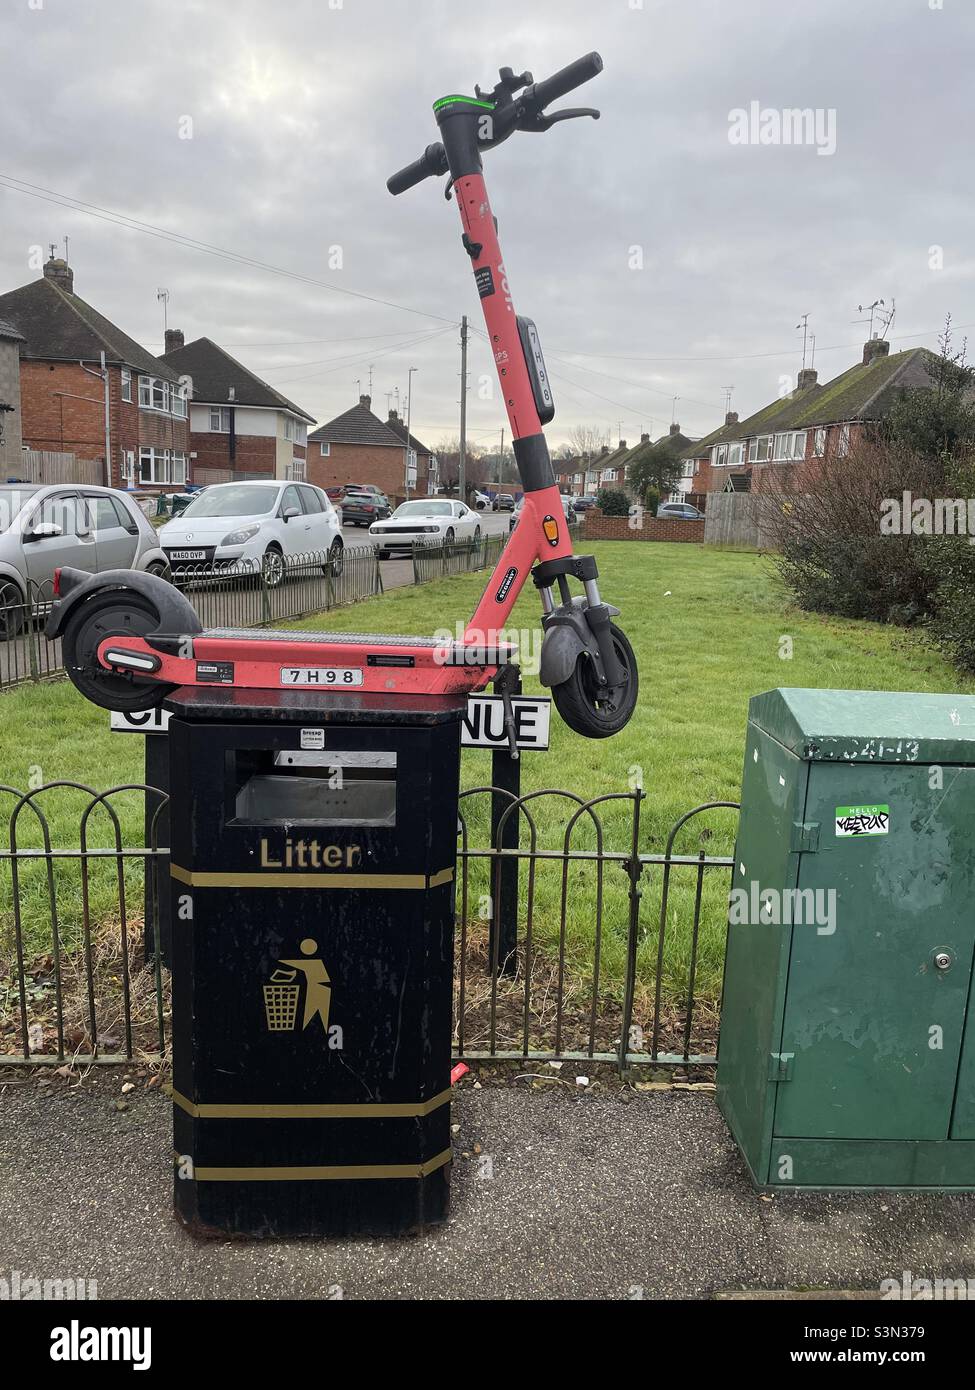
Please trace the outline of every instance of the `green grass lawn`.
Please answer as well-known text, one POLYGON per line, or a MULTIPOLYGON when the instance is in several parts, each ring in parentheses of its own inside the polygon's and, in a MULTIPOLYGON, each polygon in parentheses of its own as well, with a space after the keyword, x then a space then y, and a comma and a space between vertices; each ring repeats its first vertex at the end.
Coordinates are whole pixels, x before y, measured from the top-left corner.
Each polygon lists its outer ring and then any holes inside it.
MULTIPOLYGON (((551 751, 523 756, 523 791, 562 787, 586 798, 627 790, 638 778, 646 795, 641 814, 640 850, 660 851, 677 817, 702 801, 738 799, 748 696, 778 686, 950 691, 972 689, 920 637, 871 624, 822 618, 792 610, 776 584, 768 561, 757 554, 684 545, 607 542, 595 544, 603 595, 622 609, 621 622, 638 655, 641 687, 638 709, 628 728, 614 739, 590 741, 571 733, 553 713, 551 751)), ((142 738, 108 733, 108 717, 63 682, 19 689, 0 696, 0 782, 17 787, 65 778, 99 788, 142 779, 142 738)), ((469 615, 483 586, 483 573, 403 589, 327 614, 328 628, 425 634, 469 615)), ((668 916, 664 976, 666 997, 678 999, 689 974, 693 871, 675 870, 668 916)), ((724 869, 707 873, 697 978, 701 995, 716 998, 720 983, 727 879, 724 869)), ((593 870, 573 865, 569 875, 568 969, 584 980, 592 965, 595 906, 593 870)), ((601 962, 605 982, 618 981, 623 970, 627 925, 626 879, 620 868, 606 868, 601 962)), ((677 853, 728 854, 734 845, 735 813, 715 810, 691 821, 674 845, 677 853)), ((550 865, 539 869, 533 927, 537 946, 557 949, 562 870, 550 865)), ((641 979, 652 981, 657 944, 660 878, 656 867, 644 874, 639 953, 641 979)), ((85 799, 71 792, 46 796, 53 843, 76 844, 78 818, 85 799)), ((26 922, 30 942, 37 948, 48 933, 44 874, 39 867, 25 876, 26 922)), ((543 847, 561 847, 567 802, 534 802, 543 847)), ((622 803, 609 803, 600 810, 607 849, 628 850, 629 815, 622 803)), ((69 936, 78 925, 77 869, 59 865, 58 878, 65 891, 61 925, 69 936)), ((490 753, 470 750, 463 757, 463 783, 470 788, 490 782, 490 753)), ((141 844, 141 806, 132 794, 118 802, 128 844, 141 844)), ((92 916, 111 911, 115 891, 108 870, 92 876, 92 916)), ((513 628, 537 628, 538 600, 529 587, 515 609, 513 628)), ((9 869, 0 870, 0 945, 11 936, 9 869)), ((472 844, 487 844, 487 805, 466 804, 472 844)), ((472 916, 488 888, 483 868, 474 868, 471 881, 472 916)), ((591 847, 592 832, 581 825, 573 845, 591 847)), ((138 864, 128 871, 138 906, 138 864)), ((39 842, 37 830, 25 826, 21 841, 39 842)), ((323 621, 311 618, 295 626, 316 629, 323 621)), ((107 820, 95 837, 108 844, 107 820)), ((537 679, 528 676, 526 691, 540 690, 537 679)))

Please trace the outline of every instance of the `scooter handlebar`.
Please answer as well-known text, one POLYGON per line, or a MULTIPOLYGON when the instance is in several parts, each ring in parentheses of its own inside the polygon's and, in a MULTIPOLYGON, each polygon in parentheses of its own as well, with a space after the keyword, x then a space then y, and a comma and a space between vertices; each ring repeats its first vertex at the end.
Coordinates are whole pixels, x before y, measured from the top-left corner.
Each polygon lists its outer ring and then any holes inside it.
POLYGON ((559 99, 599 74, 603 68, 603 62, 598 52, 590 52, 541 82, 535 83, 524 92, 521 100, 536 111, 542 110, 552 102, 559 99))
POLYGON ((436 142, 427 146, 423 156, 390 177, 387 181, 387 188, 391 194, 396 195, 406 191, 426 178, 443 174, 447 169, 447 158, 442 144, 436 142))

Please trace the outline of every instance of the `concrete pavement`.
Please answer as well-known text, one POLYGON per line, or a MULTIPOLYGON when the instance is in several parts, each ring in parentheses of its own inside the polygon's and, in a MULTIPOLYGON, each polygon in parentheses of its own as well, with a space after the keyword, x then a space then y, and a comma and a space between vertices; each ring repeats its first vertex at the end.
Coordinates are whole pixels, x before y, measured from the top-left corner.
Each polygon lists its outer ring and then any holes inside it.
POLYGON ((346 1299, 633 1299, 706 1297, 731 1288, 795 1289, 803 1286, 877 1290, 882 1278, 975 1276, 975 1197, 898 1194, 756 1195, 710 1096, 698 1093, 618 1091, 614 1082, 591 1092, 525 1090, 523 1081, 500 1087, 460 1087, 454 1102, 455 1142, 451 1217, 445 1227, 424 1236, 392 1241, 194 1242, 171 1216, 170 1108, 163 1094, 135 1089, 120 1112, 122 1076, 107 1071, 45 1099, 34 1077, 0 1089, 0 1274, 96 1278, 101 1298, 324 1298, 340 1293, 346 1299))

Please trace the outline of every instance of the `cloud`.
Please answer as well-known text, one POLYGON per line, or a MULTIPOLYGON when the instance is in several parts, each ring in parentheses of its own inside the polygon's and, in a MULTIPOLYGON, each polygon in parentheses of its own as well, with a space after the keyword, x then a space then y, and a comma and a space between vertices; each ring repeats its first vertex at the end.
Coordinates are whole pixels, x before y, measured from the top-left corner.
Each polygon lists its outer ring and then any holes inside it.
MULTIPOLYGON (((701 434, 721 421, 727 383, 742 415, 760 407, 800 365, 799 315, 809 311, 822 378, 858 359, 857 302, 897 298, 895 333, 928 343, 948 310, 959 324, 975 321, 970 255, 975 217, 962 183, 969 161, 967 55, 975 26, 968 7, 932 10, 920 0, 820 0, 815 7, 718 0, 532 0, 494 0, 489 12, 448 0, 285 0, 139 0, 46 0, 35 10, 23 0, 0 17, 0 50, 7 54, 0 146, 4 173, 210 244, 210 254, 1 188, 0 289, 26 282, 30 247, 69 235, 77 291, 153 350, 162 350, 161 286, 170 290, 169 324, 216 339, 323 421, 347 408, 372 370, 377 409, 415 365, 413 422, 431 442, 457 432, 459 353, 453 322, 480 316, 455 210, 432 181, 393 201, 384 179, 436 138, 430 105, 442 93, 491 85, 501 63, 544 75, 594 47, 603 52, 605 73, 563 104, 598 104, 603 119, 561 125, 545 136, 516 136, 484 161, 517 306, 536 320, 553 372, 558 412, 549 434, 558 443, 573 425, 590 424, 630 439, 667 428, 674 394, 684 430, 701 434), (835 110, 836 153, 824 159, 810 146, 731 145, 727 115, 755 100, 763 107, 835 110), (220 257, 218 248, 417 310, 411 314, 220 257), (930 246, 944 246, 944 271, 929 269, 930 246)), ((500 402, 468 398, 473 438, 491 439, 505 421, 500 402)), ((492 370, 485 342, 472 337, 471 384, 492 370)))

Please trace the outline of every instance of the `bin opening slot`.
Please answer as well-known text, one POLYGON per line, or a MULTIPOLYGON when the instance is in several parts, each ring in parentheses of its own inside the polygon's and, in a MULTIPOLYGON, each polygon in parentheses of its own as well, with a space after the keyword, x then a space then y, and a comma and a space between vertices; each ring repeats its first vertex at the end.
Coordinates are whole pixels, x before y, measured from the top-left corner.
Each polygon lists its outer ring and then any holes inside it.
POLYGON ((396 753, 377 750, 286 751, 248 748, 227 751, 230 813, 235 824, 394 827, 396 823, 396 753))

